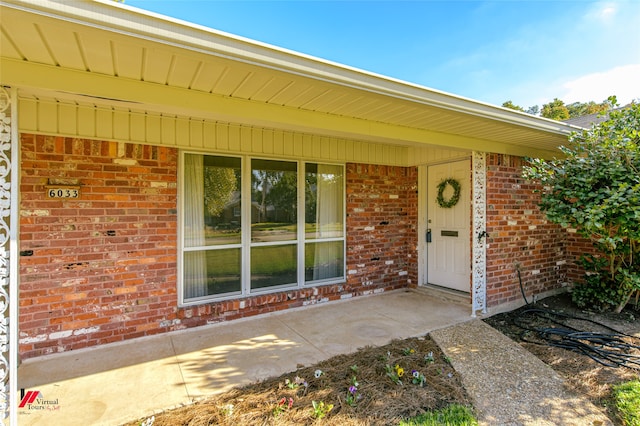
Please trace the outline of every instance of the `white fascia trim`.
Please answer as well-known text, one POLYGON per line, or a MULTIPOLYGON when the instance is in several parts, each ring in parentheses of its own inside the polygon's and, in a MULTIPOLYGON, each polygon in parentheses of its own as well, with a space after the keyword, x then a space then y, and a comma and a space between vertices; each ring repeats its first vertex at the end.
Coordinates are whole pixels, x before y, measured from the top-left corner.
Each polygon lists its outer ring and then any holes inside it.
POLYGON ((264 67, 322 81, 425 105, 432 106, 551 133, 568 135, 572 132, 583 130, 579 127, 474 100, 337 63, 234 35, 174 18, 140 9, 110 0, 78 0, 74 1, 30 0, 0 1, 0 5, 46 16, 175 47, 264 67))

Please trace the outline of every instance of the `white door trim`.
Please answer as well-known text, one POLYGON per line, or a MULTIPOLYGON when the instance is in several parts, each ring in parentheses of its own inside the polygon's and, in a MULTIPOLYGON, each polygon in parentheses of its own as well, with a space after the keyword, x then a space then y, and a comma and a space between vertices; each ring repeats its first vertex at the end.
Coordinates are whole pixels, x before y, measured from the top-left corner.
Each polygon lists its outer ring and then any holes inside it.
POLYGON ((426 241, 426 233, 428 228, 427 223, 427 181, 427 172, 428 166, 424 165, 418 167, 418 245, 417 249, 418 253, 418 286, 422 286, 426 285, 427 277, 427 258, 426 253, 427 248, 426 241))

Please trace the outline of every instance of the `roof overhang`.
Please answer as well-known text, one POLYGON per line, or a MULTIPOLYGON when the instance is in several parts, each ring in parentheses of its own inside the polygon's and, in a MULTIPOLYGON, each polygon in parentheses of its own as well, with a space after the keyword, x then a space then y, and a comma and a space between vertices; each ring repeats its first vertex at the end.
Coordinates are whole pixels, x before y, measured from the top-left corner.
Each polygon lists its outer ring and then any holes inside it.
POLYGON ((134 8, 109 0, 64 2, 27 0, 23 1, 0 1, 0 83, 18 87, 23 94, 86 103, 238 123, 360 140, 414 146, 436 146, 522 155, 552 156, 577 127, 483 103, 282 49, 134 8))

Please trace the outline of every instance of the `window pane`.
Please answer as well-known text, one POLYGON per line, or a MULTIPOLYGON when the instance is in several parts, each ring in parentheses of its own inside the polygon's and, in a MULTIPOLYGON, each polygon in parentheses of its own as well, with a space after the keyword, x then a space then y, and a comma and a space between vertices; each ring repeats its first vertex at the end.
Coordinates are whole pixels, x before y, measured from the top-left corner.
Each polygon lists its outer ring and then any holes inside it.
POLYGON ((257 289, 280 285, 293 284, 297 283, 297 245, 280 245, 278 246, 254 247, 251 250, 251 289, 257 289))
POLYGON ((226 293, 241 292, 241 250, 239 249, 232 249, 184 252, 184 298, 189 299, 212 295, 221 295, 226 293))
POLYGON ((297 164, 293 162, 262 160, 252 160, 251 211, 252 232, 251 237, 252 242, 266 242, 295 240, 297 236, 297 164))
POLYGON ((305 233, 307 239, 338 238, 343 236, 343 202, 344 198, 343 167, 335 165, 313 164, 307 164, 305 171, 305 222, 306 226, 305 233))
POLYGON ((305 282, 338 278, 344 277, 344 256, 343 241, 331 241, 333 242, 311 243, 305 244, 305 282))
POLYGON ((184 227, 184 247, 196 247, 226 244, 239 244, 241 240, 241 198, 240 194, 241 186, 240 158, 205 156, 194 154, 186 154, 184 163, 185 173, 184 210, 185 214, 184 227))
POLYGON ((204 196, 206 239, 206 245, 237 244, 241 242, 241 160, 236 158, 206 156, 204 160, 204 196))

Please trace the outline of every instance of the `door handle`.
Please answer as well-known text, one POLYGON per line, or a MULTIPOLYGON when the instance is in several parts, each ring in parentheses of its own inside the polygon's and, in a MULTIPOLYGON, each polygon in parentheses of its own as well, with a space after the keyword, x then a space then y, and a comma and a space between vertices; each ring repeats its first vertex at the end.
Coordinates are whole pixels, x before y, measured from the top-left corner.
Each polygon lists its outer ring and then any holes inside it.
POLYGON ((428 228, 426 234, 426 241, 427 243, 431 243, 432 241, 432 232, 430 228, 428 228))

